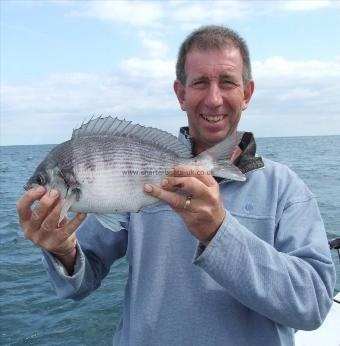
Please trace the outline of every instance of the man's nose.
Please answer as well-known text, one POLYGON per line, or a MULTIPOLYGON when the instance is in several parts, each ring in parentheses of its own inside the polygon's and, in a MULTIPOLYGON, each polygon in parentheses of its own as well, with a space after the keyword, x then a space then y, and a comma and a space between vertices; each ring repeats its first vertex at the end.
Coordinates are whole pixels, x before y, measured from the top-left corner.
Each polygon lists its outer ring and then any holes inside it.
POLYGON ((208 93, 206 97, 206 106, 208 106, 210 108, 215 108, 220 106, 223 104, 223 100, 221 91, 219 87, 216 83, 212 83, 209 87, 208 93))

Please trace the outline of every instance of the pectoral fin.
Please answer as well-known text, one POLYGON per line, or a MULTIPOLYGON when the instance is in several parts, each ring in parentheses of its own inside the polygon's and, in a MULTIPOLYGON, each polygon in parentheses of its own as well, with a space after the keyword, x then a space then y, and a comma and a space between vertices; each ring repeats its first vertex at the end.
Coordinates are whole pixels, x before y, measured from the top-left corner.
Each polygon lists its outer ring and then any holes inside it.
POLYGON ((71 192, 67 194, 65 198, 62 199, 62 209, 60 215, 60 217, 58 223, 60 223, 64 218, 67 214, 73 204, 76 200, 77 198, 75 193, 71 192))
POLYGON ((97 219, 104 227, 109 229, 114 232, 117 232, 123 229, 127 228, 129 218, 129 214, 128 213, 124 213, 104 214, 97 214, 97 213, 93 215, 95 215, 97 219))

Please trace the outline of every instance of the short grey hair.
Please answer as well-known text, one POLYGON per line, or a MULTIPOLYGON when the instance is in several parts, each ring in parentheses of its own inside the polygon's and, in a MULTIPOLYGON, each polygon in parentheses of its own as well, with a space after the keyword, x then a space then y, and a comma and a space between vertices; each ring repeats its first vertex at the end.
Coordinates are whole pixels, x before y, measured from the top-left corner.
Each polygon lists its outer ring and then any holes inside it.
POLYGON ((243 81, 246 85, 252 78, 251 65, 249 51, 245 41, 238 33, 231 29, 223 26, 211 25, 207 26, 203 26, 197 29, 187 36, 181 45, 179 51, 176 66, 176 78, 185 86, 187 76, 185 70, 185 65, 187 54, 194 48, 204 51, 216 49, 220 50, 231 44, 236 48, 238 48, 241 54, 243 62, 243 74, 242 72, 243 81))

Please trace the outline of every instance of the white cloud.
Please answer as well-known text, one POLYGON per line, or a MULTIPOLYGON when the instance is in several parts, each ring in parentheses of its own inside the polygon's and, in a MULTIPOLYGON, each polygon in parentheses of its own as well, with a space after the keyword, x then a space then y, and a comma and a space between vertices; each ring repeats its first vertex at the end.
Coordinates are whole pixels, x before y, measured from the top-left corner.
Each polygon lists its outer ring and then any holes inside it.
POLYGON ((309 99, 311 100, 317 97, 320 97, 320 93, 318 91, 314 90, 310 90, 310 88, 296 87, 292 89, 284 92, 278 96, 279 99, 283 101, 291 101, 302 100, 306 101, 309 99))
POLYGON ((340 105, 340 101, 337 95, 340 95, 340 65, 338 61, 320 61, 316 60, 304 61, 289 61, 280 57, 274 57, 262 62, 255 62, 253 65, 256 88, 254 100, 255 108, 276 113, 283 109, 286 114, 295 113, 298 107, 298 113, 313 116, 320 113, 339 114, 340 105))
POLYGON ((134 26, 145 26, 150 27, 158 25, 159 20, 164 17, 164 11, 162 3, 143 1, 125 1, 117 0, 113 1, 101 0, 97 0, 93 1, 85 1, 81 3, 77 2, 77 9, 75 9, 69 14, 76 16, 83 16, 96 17, 103 20, 107 20, 115 22, 124 23, 124 22, 134 26))
POLYGON ((75 1, 77 5, 69 14, 76 16, 86 16, 93 17, 118 23, 127 23, 132 26, 143 27, 156 27, 163 30, 165 19, 171 25, 178 25, 186 29, 206 23, 222 23, 228 20, 261 16, 265 16, 285 12, 318 10, 324 8, 340 8, 340 4, 338 0, 286 0, 278 1, 256 0, 241 1, 237 0, 219 1, 190 1, 186 0, 180 1, 125 1, 94 0, 81 2, 75 1))
POLYGON ((145 55, 149 57, 163 57, 167 56, 168 50, 168 46, 165 44, 164 40, 162 40, 154 35, 150 33, 144 32, 140 32, 138 35, 141 41, 141 43, 144 49, 144 55, 145 55))
POLYGON ((302 11, 315 10, 332 6, 334 3, 334 1, 326 0, 297 0, 299 1, 293 0, 289 0, 284 3, 283 6, 284 9, 290 11, 302 11))
POLYGON ((290 61, 280 57, 273 57, 261 62, 257 61, 253 63, 254 77, 256 86, 254 95, 250 106, 242 120, 241 125, 244 129, 250 129, 260 136, 311 135, 340 134, 340 101, 338 96, 340 92, 340 65, 338 61, 321 61, 317 60, 301 61, 290 61))
POLYGON ((157 78, 170 78, 174 79, 175 74, 174 73, 174 61, 170 60, 166 60, 158 58, 150 58, 152 59, 134 57, 136 58, 130 58, 122 62, 120 66, 125 72, 131 76, 138 77, 142 77, 146 79, 157 78))
POLYGON ((186 23, 187 22, 199 22, 203 21, 210 20, 221 22, 228 19, 239 18, 246 16, 249 12, 249 10, 252 6, 251 3, 236 1, 216 1, 212 2, 206 1, 202 2, 194 1, 184 1, 173 3, 173 9, 177 10, 171 12, 171 18, 176 22, 186 23))
POLYGON ((175 80, 175 60, 167 58, 168 47, 165 42, 156 37, 155 34, 140 32, 138 36, 144 49, 143 50, 141 56, 128 58, 123 61, 119 64, 119 67, 127 76, 143 78, 147 80, 156 78, 161 80, 163 78, 170 80, 175 80))
POLYGON ((30 144, 57 143, 68 139, 71 130, 93 115, 113 115, 143 123, 148 123, 160 126, 161 119, 156 120, 163 114, 172 113, 177 110, 177 100, 173 97, 172 86, 173 77, 168 75, 165 79, 164 74, 147 76, 144 70, 138 78, 129 70, 117 70, 115 75, 104 75, 79 73, 53 74, 29 84, 17 84, 3 85, 1 89, 2 109, 2 129, 1 140, 2 144, 22 144, 29 142, 30 144), (65 129, 70 129, 68 134, 65 129))
MULTIPOLYGON (((174 62, 163 59, 131 58, 122 63, 114 75, 106 75, 79 73, 52 74, 31 84, 22 85, 8 84, 1 88, 2 110, 2 124, 6 131, 2 135, 3 144, 18 144, 28 140, 27 133, 30 133, 29 143, 57 143, 69 138, 72 129, 92 115, 109 114, 116 115, 141 123, 158 127, 176 133, 176 129, 185 123, 185 116, 180 110, 172 88, 174 76, 174 62), (71 129, 66 134, 65 129, 71 129)), ((301 134, 311 134, 319 127, 321 135, 328 118, 332 123, 328 133, 340 133, 340 99, 340 68, 339 61, 290 61, 277 56, 261 62, 254 62, 254 73, 256 85, 255 93, 249 108, 243 117, 242 129, 252 130, 258 135, 281 135, 288 131, 291 134, 295 134, 296 125, 301 134), (287 125, 290 118, 291 126, 287 125), (276 134, 272 129, 278 129, 276 134)))
POLYGON ((283 76, 293 76, 295 75, 303 77, 318 77, 322 78, 328 76, 333 77, 340 76, 340 61, 320 61, 315 59, 307 61, 289 61, 281 57, 271 57, 262 62, 255 61, 253 64, 254 75, 258 77, 272 77, 273 75, 282 77, 283 76))

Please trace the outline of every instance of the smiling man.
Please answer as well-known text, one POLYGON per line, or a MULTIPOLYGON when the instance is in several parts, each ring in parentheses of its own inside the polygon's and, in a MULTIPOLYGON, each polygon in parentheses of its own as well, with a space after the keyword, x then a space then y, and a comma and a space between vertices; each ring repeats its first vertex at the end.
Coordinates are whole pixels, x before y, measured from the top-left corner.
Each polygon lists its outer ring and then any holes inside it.
MULTIPOLYGON (((250 78, 250 65, 245 67, 240 50, 231 41, 225 43, 223 48, 217 46, 212 48, 206 47, 203 49, 198 46, 193 47, 187 52, 183 72, 183 68, 178 62, 177 69, 178 78, 173 85, 180 104, 183 111, 187 112, 190 134, 195 140, 195 151, 198 153, 214 145, 236 130, 242 111, 246 109, 252 95, 254 88, 254 83, 250 78)), ((249 60, 244 63, 249 63, 249 60)))
MULTIPOLYGON (((255 156, 256 147, 253 135, 249 132, 237 133, 240 139, 230 158, 248 178, 243 182, 229 181, 206 174, 198 167, 176 167, 160 186, 145 184, 145 192, 161 199, 164 203, 120 217, 121 227, 115 226, 114 232, 90 214, 84 223, 81 215, 58 226, 59 213, 61 209, 57 194, 36 190, 29 190, 18 203, 18 213, 26 236, 44 249, 45 264, 51 280, 59 296, 77 300, 82 299, 98 287, 116 259, 126 256, 129 266, 129 275, 125 292, 123 316, 114 336, 114 345, 177 345, 200 346, 221 345, 294 345, 294 329, 315 329, 321 324, 330 309, 335 281, 335 273, 324 228, 315 197, 300 178, 284 165, 255 156), (39 198, 41 202, 31 211, 31 204, 39 198)), ((189 35, 180 48, 177 64, 177 77, 174 88, 182 110, 187 113, 189 127, 181 129, 180 139, 192 148, 195 155, 218 143, 230 135, 234 136, 243 110, 247 108, 254 90, 248 49, 243 39, 235 31, 219 26, 201 27, 189 35)))

